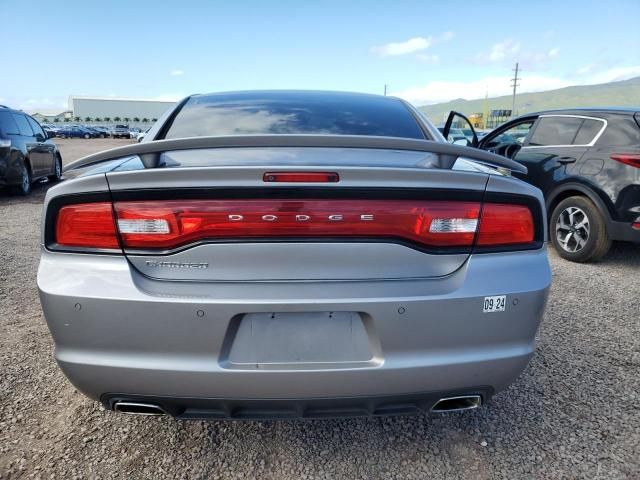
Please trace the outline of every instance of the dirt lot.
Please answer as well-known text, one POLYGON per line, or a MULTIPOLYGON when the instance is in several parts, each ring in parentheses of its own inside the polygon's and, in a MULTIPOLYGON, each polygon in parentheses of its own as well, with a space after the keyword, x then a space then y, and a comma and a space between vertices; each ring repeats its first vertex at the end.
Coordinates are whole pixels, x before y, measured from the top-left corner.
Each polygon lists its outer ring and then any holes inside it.
POLYGON ((135 140, 123 139, 93 139, 89 140, 79 139, 62 139, 56 138, 55 141, 59 147, 63 160, 63 165, 87 155, 108 149, 135 143, 135 140))
MULTIPOLYGON (((36 286, 41 205, 48 184, 41 184, 28 199, 0 195, 0 246, 3 258, 0 273, 0 478, 292 478, 398 479, 415 478, 601 478, 640 478, 640 296, 638 290, 640 247, 627 244, 616 245, 601 263, 589 265, 570 264, 551 253, 554 281, 534 360, 517 382, 482 409, 462 414, 346 420, 265 422, 178 422, 168 418, 143 418, 113 414, 82 396, 66 381, 53 360, 52 343, 40 308, 36 286)), ((65 160, 128 141, 100 140, 60 140, 65 160)))

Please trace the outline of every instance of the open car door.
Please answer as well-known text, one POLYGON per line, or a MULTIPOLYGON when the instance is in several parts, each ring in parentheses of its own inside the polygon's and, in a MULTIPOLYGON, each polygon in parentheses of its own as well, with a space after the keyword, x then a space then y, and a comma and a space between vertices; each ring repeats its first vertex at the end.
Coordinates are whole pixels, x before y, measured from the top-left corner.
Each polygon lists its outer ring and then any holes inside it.
POLYGON ((460 113, 455 111, 451 111, 447 119, 442 133, 447 140, 451 131, 451 128, 456 117, 465 122, 468 126, 472 133, 473 138, 471 140, 467 139, 469 141, 467 146, 478 147, 478 138, 474 128, 472 124, 468 118, 464 115, 460 113))

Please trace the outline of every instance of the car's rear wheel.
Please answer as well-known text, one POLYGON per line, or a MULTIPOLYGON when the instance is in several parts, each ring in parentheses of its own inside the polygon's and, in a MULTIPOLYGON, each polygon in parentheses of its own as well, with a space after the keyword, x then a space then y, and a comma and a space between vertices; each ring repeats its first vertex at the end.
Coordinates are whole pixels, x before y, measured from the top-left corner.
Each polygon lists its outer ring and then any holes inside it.
POLYGON ((602 214, 591 200, 582 196, 572 196, 560 202, 553 211, 550 223, 550 237, 555 248, 561 257, 576 262, 585 262, 596 261, 605 256, 611 246, 611 241, 606 232, 606 223, 602 214))
POLYGON ((87 139, 89 139, 91 136, 88 134, 84 134, 84 138, 87 139))
POLYGON ((31 186, 32 180, 31 173, 27 165, 23 163, 22 167, 21 178, 20 184, 12 187, 11 191, 13 194, 25 196, 31 194, 31 186))
POLYGON ((62 161, 60 156, 56 154, 56 157, 53 175, 48 176, 49 181, 54 182, 58 181, 61 179, 62 171, 62 161))

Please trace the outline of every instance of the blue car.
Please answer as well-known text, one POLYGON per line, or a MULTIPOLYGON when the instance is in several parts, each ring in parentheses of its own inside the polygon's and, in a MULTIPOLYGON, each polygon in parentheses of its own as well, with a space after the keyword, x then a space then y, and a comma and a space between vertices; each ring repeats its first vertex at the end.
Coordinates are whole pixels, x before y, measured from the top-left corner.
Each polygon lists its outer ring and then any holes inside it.
POLYGON ((71 126, 69 127, 65 127, 58 131, 57 136, 61 138, 83 138, 88 139, 92 137, 92 133, 88 130, 81 127, 75 126, 71 126))

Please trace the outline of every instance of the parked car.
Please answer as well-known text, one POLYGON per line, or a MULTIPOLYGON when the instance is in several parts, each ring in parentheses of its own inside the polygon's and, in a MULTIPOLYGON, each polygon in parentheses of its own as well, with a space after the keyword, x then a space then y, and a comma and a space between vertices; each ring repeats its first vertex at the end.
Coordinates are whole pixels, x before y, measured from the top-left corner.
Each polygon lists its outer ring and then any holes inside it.
MULTIPOLYGON (((467 146, 471 144, 471 143, 464 134, 461 129, 455 128, 451 128, 447 134, 446 137, 447 142, 449 143, 467 146)), ((438 129, 441 133, 444 132, 444 127, 438 127, 438 129)))
POLYGON ((136 137, 135 137, 138 143, 142 142, 150 128, 146 129, 148 130, 142 131, 137 133, 136 137))
POLYGON ((111 134, 112 138, 130 138, 130 134, 129 127, 125 125, 114 125, 116 126, 112 129, 111 134))
POLYGON ((38 289, 60 367, 79 390, 110 409, 131 414, 169 414, 181 418, 282 418, 453 411, 476 408, 512 382, 526 366, 532 354, 551 279, 545 241, 546 221, 541 190, 501 172, 527 170, 515 161, 477 149, 447 144, 436 128, 406 102, 390 97, 349 93, 276 91, 194 95, 182 102, 148 132, 149 141, 88 156, 69 165, 71 171, 82 167, 82 175, 46 192, 38 289))
POLYGON ((28 195, 31 191, 32 182, 48 177, 52 182, 61 179, 62 167, 62 157, 56 145, 49 137, 36 120, 20 111, 0 105, 0 187, 9 187, 13 193, 28 195))
POLYGON ((83 138, 87 139, 95 137, 95 133, 92 132, 82 127, 78 126, 66 126, 61 129, 57 132, 57 136, 61 138, 83 138))
POLYGON ((57 134, 58 129, 56 129, 47 125, 41 124, 41 126, 47 137, 48 138, 52 138, 56 136, 57 134))
POLYGON ((97 131, 101 133, 101 138, 107 138, 111 136, 111 129, 107 127, 101 126, 93 126, 92 128, 97 131))
POLYGON ((546 111, 523 116, 506 123, 475 143, 481 149, 499 154, 515 160, 529 168, 527 174, 514 174, 543 190, 550 217, 549 229, 551 242, 562 257, 577 262, 596 261, 607 253, 613 240, 640 242, 640 112, 640 108, 595 108, 546 111))
POLYGON ((109 135, 105 132, 102 130, 95 127, 89 126, 84 126, 83 128, 87 130, 91 133, 92 138, 107 138, 109 135))
POLYGON ((138 135, 143 131, 139 128, 137 127, 133 127, 129 129, 129 138, 133 139, 137 139, 138 135))

